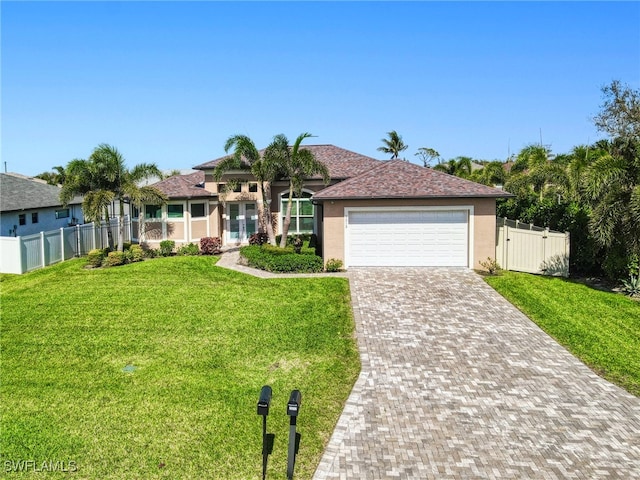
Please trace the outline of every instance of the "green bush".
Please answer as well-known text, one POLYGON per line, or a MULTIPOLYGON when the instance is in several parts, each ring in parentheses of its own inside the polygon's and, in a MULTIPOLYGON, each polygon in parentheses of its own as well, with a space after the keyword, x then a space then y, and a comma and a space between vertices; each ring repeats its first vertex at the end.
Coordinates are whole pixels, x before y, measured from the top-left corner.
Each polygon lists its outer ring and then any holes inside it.
POLYGON ((245 258, 249 266, 260 269, 277 273, 310 273, 321 272, 323 269, 323 263, 322 258, 313 254, 296 254, 292 252, 292 248, 282 249, 265 244, 261 246, 245 246, 240 249, 241 256, 245 258))
POLYGON ((129 258, 131 262, 138 262, 144 260, 145 256, 146 256, 145 252, 141 246, 139 245, 131 245, 129 249, 129 258))
POLYGON ((178 249, 177 254, 183 256, 194 256, 199 255, 200 251, 198 245, 197 245, 193 243, 188 243, 190 244, 183 245, 178 249))
POLYGON ((115 266, 124 265, 127 261, 127 256, 125 252, 114 251, 108 253, 106 261, 107 266, 115 266))
POLYGON ((175 241, 171 240, 164 240, 160 242, 160 255, 164 257, 169 256, 173 253, 175 246, 175 241))
POLYGON ((107 253, 104 249, 93 249, 88 253, 87 258, 87 263, 88 265, 96 268, 102 266, 103 261, 106 257, 107 253))
POLYGON ((343 264, 342 260, 332 258, 327 261, 325 268, 326 272, 338 272, 342 271, 343 264))

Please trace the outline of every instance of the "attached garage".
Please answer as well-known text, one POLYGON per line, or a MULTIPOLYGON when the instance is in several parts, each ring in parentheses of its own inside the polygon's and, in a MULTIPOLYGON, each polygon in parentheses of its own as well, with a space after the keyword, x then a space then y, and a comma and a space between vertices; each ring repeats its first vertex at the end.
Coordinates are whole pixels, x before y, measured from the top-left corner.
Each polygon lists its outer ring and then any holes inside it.
POLYGON ((470 263, 470 222, 473 207, 453 207, 375 208, 361 209, 345 208, 345 263, 349 266, 453 266, 468 267, 470 263))

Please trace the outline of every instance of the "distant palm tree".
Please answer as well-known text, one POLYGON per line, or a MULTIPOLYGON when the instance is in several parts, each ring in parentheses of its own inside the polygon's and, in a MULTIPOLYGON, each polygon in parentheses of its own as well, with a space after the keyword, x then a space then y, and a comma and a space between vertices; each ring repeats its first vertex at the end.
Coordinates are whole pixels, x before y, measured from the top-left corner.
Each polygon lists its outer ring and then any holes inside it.
POLYGON ((446 162, 440 163, 434 166, 433 169, 452 175, 464 178, 468 178, 471 174, 472 168, 472 159, 469 157, 460 156, 446 162))
POLYGON ((216 166, 214 170, 214 177, 218 182, 226 172, 233 170, 249 170, 256 179, 260 190, 263 203, 261 211, 262 219, 261 223, 265 229, 271 245, 276 245, 275 234, 273 228, 272 216, 270 207, 271 201, 271 185, 277 174, 277 167, 262 156, 251 139, 248 136, 239 134, 230 136, 225 143, 225 152, 229 152, 233 148, 233 154, 221 160, 216 166))
POLYGON ((304 181, 313 175, 320 174, 325 185, 329 183, 330 179, 328 169, 323 163, 316 159, 314 155, 310 150, 299 147, 303 140, 312 136, 310 133, 304 133, 299 135, 293 145, 289 146, 287 136, 281 134, 275 136, 272 143, 266 148, 264 156, 267 161, 276 166, 283 176, 289 179, 289 195, 285 217, 282 228, 282 235, 280 245, 283 249, 286 245, 288 232, 291 221, 291 212, 294 194, 299 198, 302 194, 302 189, 304 181))
POLYGON ((65 178, 65 169, 61 166, 55 166, 51 172, 44 172, 37 175, 35 177, 46 181, 50 185, 63 185, 65 178))
POLYGON ((394 130, 387 133, 388 137, 380 140, 385 144, 376 150, 383 152, 387 154, 392 154, 391 159, 397 159, 400 153, 408 148, 408 145, 405 145, 403 141, 401 136, 394 130))

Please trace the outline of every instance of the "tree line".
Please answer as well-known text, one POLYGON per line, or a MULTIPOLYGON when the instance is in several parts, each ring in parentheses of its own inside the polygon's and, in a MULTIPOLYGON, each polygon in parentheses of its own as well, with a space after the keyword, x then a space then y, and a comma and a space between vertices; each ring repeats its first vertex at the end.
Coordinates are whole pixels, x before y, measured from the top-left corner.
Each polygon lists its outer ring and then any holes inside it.
MULTIPOLYGON (((640 91, 623 84, 618 80, 602 88, 603 100, 599 113, 593 118, 595 126, 608 137, 589 145, 577 145, 569 153, 554 155, 547 146, 536 144, 528 145, 507 161, 479 161, 469 157, 458 157, 444 162, 435 150, 423 147, 415 154, 423 159, 425 167, 435 158, 439 161, 433 168, 446 173, 491 186, 500 186, 515 197, 497 200, 497 215, 571 233, 571 273, 577 275, 604 275, 613 280, 629 277, 638 278, 640 259, 640 91)), ((379 149, 396 157, 408 147, 397 132, 391 131, 379 149)))

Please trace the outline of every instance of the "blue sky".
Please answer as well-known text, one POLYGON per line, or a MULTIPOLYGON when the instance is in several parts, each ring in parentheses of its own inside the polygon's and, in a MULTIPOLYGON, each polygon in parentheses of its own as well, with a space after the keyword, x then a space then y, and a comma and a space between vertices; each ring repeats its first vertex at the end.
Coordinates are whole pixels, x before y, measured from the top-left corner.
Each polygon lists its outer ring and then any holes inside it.
POLYGON ((378 149, 387 131, 397 130, 409 146, 405 158, 420 163, 414 154, 420 146, 437 149, 445 160, 463 155, 479 159, 502 159, 541 138, 557 154, 602 137, 590 121, 602 102, 601 87, 615 79, 640 89, 640 2, 101 2, 1 2, 1 155, 9 171, 33 175, 78 158, 86 158, 99 143, 108 143, 120 149, 129 165, 155 161, 161 169, 185 169, 223 155, 224 141, 232 134, 248 134, 260 149, 276 134, 285 133, 291 140, 304 131, 318 136, 306 143, 332 144, 377 158, 386 158, 378 149))

